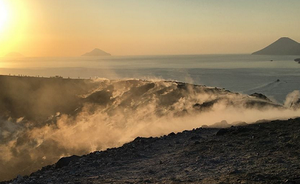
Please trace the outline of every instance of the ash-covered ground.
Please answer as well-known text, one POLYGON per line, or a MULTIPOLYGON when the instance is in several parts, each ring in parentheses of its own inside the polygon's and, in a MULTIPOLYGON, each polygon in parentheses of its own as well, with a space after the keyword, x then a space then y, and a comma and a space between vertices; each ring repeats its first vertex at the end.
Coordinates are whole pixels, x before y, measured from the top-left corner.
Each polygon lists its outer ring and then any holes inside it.
POLYGON ((259 122, 255 124, 219 129, 215 128, 198 128, 191 131, 184 131, 176 134, 172 133, 166 136, 145 138, 138 137, 132 142, 125 144, 121 147, 109 149, 105 151, 97 151, 80 157, 76 156, 60 159, 56 164, 45 167, 29 176, 24 177, 20 176, 13 180, 5 183, 129 183, 288 183, 292 184, 300 182, 300 118, 282 121, 259 122))

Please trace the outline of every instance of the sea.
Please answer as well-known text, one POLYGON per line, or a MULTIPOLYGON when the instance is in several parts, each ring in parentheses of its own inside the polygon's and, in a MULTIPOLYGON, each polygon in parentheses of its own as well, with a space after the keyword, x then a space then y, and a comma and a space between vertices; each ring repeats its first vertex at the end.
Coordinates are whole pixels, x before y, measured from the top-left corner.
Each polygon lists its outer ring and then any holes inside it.
POLYGON ((71 78, 94 79, 100 78, 113 79, 127 79, 164 80, 172 80, 201 85, 223 88, 235 92, 247 94, 258 93, 262 93, 275 102, 283 104, 287 94, 300 89, 300 64, 294 61, 295 58, 299 58, 300 56, 278 56, 242 54, 232 54, 220 55, 171 55, 149 56, 122 56, 100 57, 35 57, 13 58, 0 58, 0 75, 7 75, 33 76, 42 77, 58 77, 71 78))

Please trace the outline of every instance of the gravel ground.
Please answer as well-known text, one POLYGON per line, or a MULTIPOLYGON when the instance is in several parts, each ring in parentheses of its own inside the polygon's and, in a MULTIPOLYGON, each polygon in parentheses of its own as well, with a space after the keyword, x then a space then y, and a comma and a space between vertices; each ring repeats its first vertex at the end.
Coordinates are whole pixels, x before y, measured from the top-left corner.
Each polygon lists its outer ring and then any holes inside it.
POLYGON ((156 138, 137 138, 133 141, 118 148, 114 148, 99 152, 94 152, 87 155, 67 157, 60 159, 56 164, 45 167, 29 176, 20 176, 11 181, 2 183, 44 183, 48 184, 61 183, 82 183, 86 184, 91 183, 288 183, 292 184, 296 183, 300 183, 300 118, 283 121, 279 120, 267 122, 260 122, 244 126, 234 126, 225 129, 209 128, 200 128, 175 134, 175 133, 156 138))

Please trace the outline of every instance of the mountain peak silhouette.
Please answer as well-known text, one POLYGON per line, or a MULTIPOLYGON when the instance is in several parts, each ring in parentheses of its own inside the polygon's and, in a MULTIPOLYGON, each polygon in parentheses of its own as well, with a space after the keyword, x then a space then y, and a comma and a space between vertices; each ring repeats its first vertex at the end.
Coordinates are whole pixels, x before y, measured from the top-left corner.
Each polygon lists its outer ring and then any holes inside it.
POLYGON ((82 55, 83 56, 110 56, 112 55, 104 51, 97 48, 96 48, 94 49, 90 52, 88 52, 82 55))
POLYGON ((300 55, 300 44, 297 42, 288 37, 281 37, 276 41, 268 46, 260 50, 253 53, 251 54, 258 55, 300 55))

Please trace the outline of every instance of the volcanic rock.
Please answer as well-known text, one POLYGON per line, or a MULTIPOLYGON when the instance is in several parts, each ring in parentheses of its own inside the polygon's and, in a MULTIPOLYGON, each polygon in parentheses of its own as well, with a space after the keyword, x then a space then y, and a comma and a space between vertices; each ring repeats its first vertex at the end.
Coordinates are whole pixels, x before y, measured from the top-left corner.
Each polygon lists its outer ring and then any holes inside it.
POLYGON ((180 133, 173 133, 168 136, 164 136, 156 138, 137 138, 133 141, 118 148, 108 149, 105 151, 97 151, 80 157, 74 157, 77 161, 71 161, 63 167, 57 167, 58 163, 45 167, 29 176, 19 177, 11 181, 2 183, 98 183, 255 183, 259 184, 266 183, 298 183, 300 176, 300 158, 299 160, 300 148, 299 144, 300 138, 300 118, 283 121, 278 120, 260 123, 239 127, 233 127, 220 129, 214 128, 199 128, 189 131, 184 131, 180 133))

